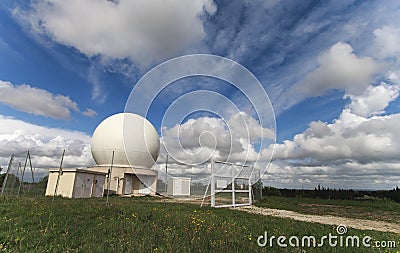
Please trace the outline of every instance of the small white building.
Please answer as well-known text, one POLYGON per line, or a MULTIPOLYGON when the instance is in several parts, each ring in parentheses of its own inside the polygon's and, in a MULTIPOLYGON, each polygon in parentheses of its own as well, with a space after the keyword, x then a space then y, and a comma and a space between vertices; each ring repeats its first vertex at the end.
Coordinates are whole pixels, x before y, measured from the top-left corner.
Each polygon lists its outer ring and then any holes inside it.
POLYGON ((49 169, 49 176, 45 196, 53 196, 55 192, 55 188, 57 184, 57 179, 59 180, 56 195, 69 198, 82 198, 99 197, 103 197, 107 173, 96 171, 92 171, 84 169, 63 169, 61 174, 59 177, 59 169, 49 169))
POLYGON ((179 177, 172 177, 168 179, 167 193, 168 195, 177 196, 190 196, 190 192, 191 178, 179 177))

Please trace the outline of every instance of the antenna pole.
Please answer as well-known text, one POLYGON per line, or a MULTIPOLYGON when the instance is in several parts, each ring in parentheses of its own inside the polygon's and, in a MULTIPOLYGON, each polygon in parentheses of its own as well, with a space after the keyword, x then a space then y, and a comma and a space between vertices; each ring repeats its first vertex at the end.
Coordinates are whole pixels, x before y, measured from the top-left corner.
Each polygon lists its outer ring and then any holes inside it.
POLYGON ((58 186, 60 178, 62 171, 62 166, 65 153, 65 148, 63 151, 61 160, 58 174, 56 184, 54 193, 53 198, 52 202, 53 200, 54 202, 54 199, 57 194, 58 186))
POLYGON ((112 171, 113 166, 114 156, 115 151, 113 149, 112 153, 112 157, 110 169, 108 171, 108 181, 107 192, 106 205, 110 204, 109 203, 109 198, 110 186, 112 171))

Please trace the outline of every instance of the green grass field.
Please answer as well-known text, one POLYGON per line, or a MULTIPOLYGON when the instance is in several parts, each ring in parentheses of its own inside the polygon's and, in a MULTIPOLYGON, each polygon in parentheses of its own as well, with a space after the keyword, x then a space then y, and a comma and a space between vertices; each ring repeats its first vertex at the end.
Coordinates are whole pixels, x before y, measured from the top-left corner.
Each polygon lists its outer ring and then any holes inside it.
POLYGON ((268 196, 263 199, 263 201, 257 203, 256 206, 265 207, 288 210, 306 214, 326 215, 330 215, 342 217, 363 219, 389 222, 396 223, 400 223, 400 203, 388 200, 378 199, 372 199, 360 201, 356 200, 335 200, 321 199, 280 197, 268 196))
MULTIPOLYGON (((3 196, 0 200, 0 251, 9 252, 399 252, 400 248, 334 248, 330 247, 326 244, 323 248, 305 247, 294 247, 282 248, 277 246, 275 241, 274 246, 259 247, 256 239, 266 231, 271 235, 298 236, 313 235, 317 238, 327 234, 337 235, 335 226, 303 222, 251 214, 240 211, 228 209, 215 209, 192 204, 172 203, 164 203, 157 198, 144 197, 128 198, 114 197, 110 198, 110 205, 106 207, 105 198, 91 199, 67 199, 57 198, 52 203, 52 198, 22 196, 18 198, 3 196)), ((400 246, 400 236, 396 234, 349 229, 346 235, 371 236, 373 240, 394 241, 400 246)))

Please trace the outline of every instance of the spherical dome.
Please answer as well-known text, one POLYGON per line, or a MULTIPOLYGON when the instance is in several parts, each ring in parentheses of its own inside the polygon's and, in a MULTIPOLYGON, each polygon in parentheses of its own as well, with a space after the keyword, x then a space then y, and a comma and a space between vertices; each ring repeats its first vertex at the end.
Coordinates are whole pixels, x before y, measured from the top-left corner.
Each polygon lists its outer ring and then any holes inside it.
POLYGON ((156 130, 152 124, 145 118, 136 114, 128 113, 118 113, 107 118, 99 124, 92 135, 91 146, 92 155, 97 165, 110 165, 112 161, 112 154, 114 150, 113 164, 121 166, 129 166, 137 168, 149 168, 154 164, 158 157, 160 145, 159 138, 156 130))

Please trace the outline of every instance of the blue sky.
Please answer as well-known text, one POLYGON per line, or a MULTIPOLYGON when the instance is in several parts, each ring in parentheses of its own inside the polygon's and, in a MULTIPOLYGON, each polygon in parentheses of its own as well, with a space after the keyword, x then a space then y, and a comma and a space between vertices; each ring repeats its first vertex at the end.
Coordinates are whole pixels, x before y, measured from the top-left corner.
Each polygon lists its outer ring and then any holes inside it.
MULTIPOLYGON (((327 187, 391 189, 400 183, 399 132, 393 126, 399 123, 400 39, 400 4, 396 1, 215 1, 210 0, 128 1, 83 0, 63 1, 19 1, 3 0, 0 4, 0 143, 0 165, 5 167, 11 154, 31 149, 37 166, 41 168, 55 166, 63 149, 71 150, 66 160, 68 166, 86 166, 93 163, 90 153, 90 136, 99 122, 110 115, 123 111, 131 90, 144 74, 166 60, 188 54, 214 54, 234 60, 252 72, 258 79, 269 96, 276 115, 276 145, 272 162, 264 176, 264 184, 280 187, 299 187, 312 188, 319 183, 327 187)), ((183 121, 162 125, 163 116, 172 103, 188 93, 201 90, 212 91, 223 95, 245 112, 245 120, 248 124, 254 117, 248 103, 236 88, 226 82, 204 77, 191 77, 173 83, 160 93, 147 116, 162 135, 161 126, 165 127, 164 141, 170 140, 175 126, 182 126, 182 135, 192 151, 200 148, 199 136, 188 133, 210 131, 216 135, 224 136, 227 124, 237 115, 232 112, 222 120, 211 120, 215 115, 205 112, 192 114, 183 121)), ((240 142, 240 126, 235 126, 231 144, 234 158, 240 161, 245 153, 251 162, 256 155, 266 158, 261 163, 265 167, 273 149, 272 145, 261 151, 258 137, 251 132, 249 140, 240 142)), ((188 107, 209 97, 186 101, 188 107)), ((204 148, 211 148, 214 144, 205 139, 204 148)), ((183 157, 182 150, 174 150, 176 157, 183 157)), ((218 150, 220 156, 224 157, 224 150, 218 150)), ((214 108, 220 108, 221 104, 213 103, 214 108)), ((261 124, 261 129, 269 127, 261 124)))

